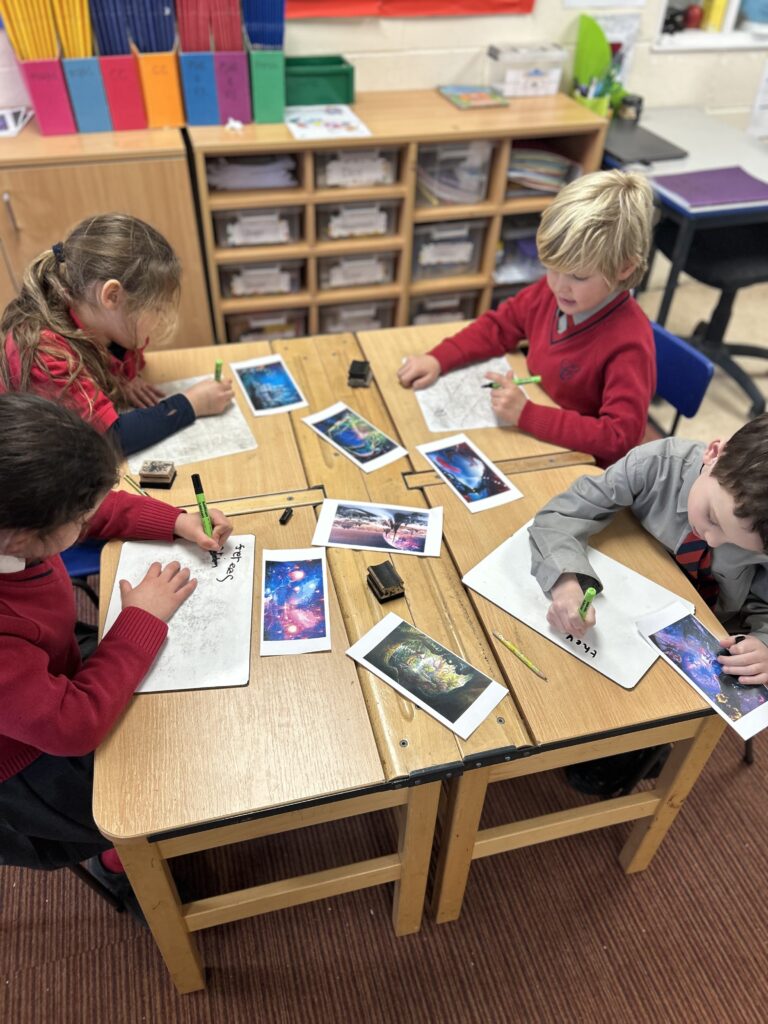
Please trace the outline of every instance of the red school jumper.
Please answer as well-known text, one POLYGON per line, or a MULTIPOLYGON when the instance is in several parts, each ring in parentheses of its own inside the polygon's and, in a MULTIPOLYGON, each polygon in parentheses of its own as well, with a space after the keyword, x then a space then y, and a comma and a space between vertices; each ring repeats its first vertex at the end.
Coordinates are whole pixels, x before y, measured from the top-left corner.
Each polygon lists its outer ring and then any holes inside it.
POLYGON ((467 364, 496 357, 515 350, 522 339, 529 339, 528 372, 542 376, 541 386, 561 408, 556 410, 527 400, 517 426, 542 441, 593 454, 602 467, 612 464, 641 442, 646 428, 648 408, 656 386, 655 348, 650 322, 628 291, 623 291, 579 325, 568 316, 565 331, 558 332, 559 311, 553 294, 544 277, 431 350, 444 373, 467 364))
MULTIPOLYGON (((167 625, 155 616, 134 606, 123 610, 90 659, 83 666, 74 633, 76 614, 72 584, 59 554, 17 572, 0 574, 0 783, 29 766, 42 752, 58 756, 82 756, 94 750, 106 736, 156 657, 166 637, 167 625)), ((87 536, 100 538, 123 537, 171 541, 179 510, 154 499, 110 491, 89 524, 87 536)))

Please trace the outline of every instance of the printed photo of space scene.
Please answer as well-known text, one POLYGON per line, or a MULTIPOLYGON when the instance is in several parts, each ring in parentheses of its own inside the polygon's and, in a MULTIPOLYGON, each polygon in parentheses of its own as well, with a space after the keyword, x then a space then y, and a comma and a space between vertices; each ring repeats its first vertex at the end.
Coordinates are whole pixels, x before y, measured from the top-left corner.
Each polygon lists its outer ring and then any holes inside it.
POLYGON ((242 385, 247 398, 254 412, 279 411, 305 404, 304 399, 282 360, 277 358, 267 361, 255 361, 251 364, 232 365, 242 385))
POLYGON ((429 522, 429 511, 402 510, 381 506, 368 505, 364 507, 339 501, 329 534, 329 544, 417 553, 424 553, 426 545, 429 522))
POLYGON ((391 452, 398 447, 391 439, 351 409, 345 407, 323 420, 313 420, 314 428, 324 435, 356 462, 363 465, 391 452))
POLYGON ((268 641, 290 641, 311 640, 325 637, 327 632, 323 569, 323 558, 302 560, 265 561, 263 605, 263 640, 268 641))
POLYGON ((717 657, 722 650, 716 638, 691 614, 650 635, 650 641, 670 659, 720 710, 729 719, 736 721, 768 702, 768 689, 764 686, 745 686, 730 681, 731 677, 724 673, 717 657))
POLYGON ((510 491, 509 484, 493 470, 470 445, 463 441, 457 444, 425 452, 427 457, 467 503, 472 503, 510 491))
POLYGON ((455 723, 494 681, 409 623, 401 621, 387 636, 364 655, 365 660, 448 721, 455 723))

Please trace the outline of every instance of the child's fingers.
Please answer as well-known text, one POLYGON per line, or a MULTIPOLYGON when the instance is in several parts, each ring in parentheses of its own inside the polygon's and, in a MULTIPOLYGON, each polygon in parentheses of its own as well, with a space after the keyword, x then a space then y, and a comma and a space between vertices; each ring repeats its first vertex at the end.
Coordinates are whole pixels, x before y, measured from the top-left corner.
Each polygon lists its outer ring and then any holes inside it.
POLYGON ((120 593, 121 601, 124 601, 132 592, 133 588, 129 581, 122 578, 119 582, 119 589, 120 593))

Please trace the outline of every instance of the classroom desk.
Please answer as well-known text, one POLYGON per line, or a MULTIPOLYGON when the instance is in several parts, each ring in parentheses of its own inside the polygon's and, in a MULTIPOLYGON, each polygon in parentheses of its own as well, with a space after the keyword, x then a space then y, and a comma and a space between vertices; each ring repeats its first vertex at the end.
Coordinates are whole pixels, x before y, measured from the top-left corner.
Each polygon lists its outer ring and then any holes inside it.
MULTIPOLYGON (((688 150, 688 156, 678 160, 665 160, 647 164, 629 165, 627 169, 637 169, 650 175, 666 175, 738 165, 757 178, 768 181, 768 141, 753 138, 743 131, 721 119, 696 108, 649 108, 643 112, 642 127, 688 150)), ((768 223, 768 203, 747 206, 725 205, 721 208, 697 212, 675 204, 666 197, 658 195, 663 215, 678 224, 678 232, 669 270, 656 320, 661 326, 666 323, 675 288, 697 231, 748 223, 768 223)))
MULTIPOLYGON (((413 452, 416 445, 438 438, 427 429, 414 391, 400 387, 396 377, 397 370, 406 355, 422 354, 463 327, 467 323, 455 323, 397 328, 358 333, 357 337, 366 359, 370 362, 375 380, 398 431, 403 445, 413 452)), ((590 456, 541 441, 512 427, 493 427, 466 431, 467 435, 494 461, 546 457, 552 466, 572 461, 575 455, 580 463, 595 461, 590 456)), ((528 373, 524 353, 516 352, 506 356, 511 368, 521 377, 528 373)), ((537 403, 550 406, 556 405, 539 385, 526 385, 526 390, 537 403)), ((428 463, 416 455, 420 469, 428 463)))
MULTIPOLYGON (((619 857, 627 873, 641 871, 649 864, 726 725, 661 658, 632 691, 626 691, 472 591, 471 601, 488 636, 497 629, 518 645, 547 676, 545 683, 499 646, 498 655, 508 685, 533 739, 533 749, 514 752, 511 758, 490 758, 475 768, 472 759, 465 761, 465 772, 449 783, 448 811, 443 826, 433 904, 437 921, 449 921, 459 916, 472 859, 623 822, 637 821, 619 857), (675 742, 674 749, 654 789, 483 830, 478 829, 486 791, 490 783, 666 742, 675 742)), ((467 509, 443 484, 425 489, 430 506, 444 505, 444 537, 462 575, 531 518, 542 505, 584 473, 597 474, 595 467, 567 467, 523 474, 514 480, 524 493, 523 499, 479 514, 483 528, 469 529, 467 509)), ((697 616, 719 636, 723 629, 664 550, 625 512, 592 541, 594 546, 696 604, 697 616)))
MULTIPOLYGON (((151 495, 175 504, 194 504, 195 498, 191 483, 191 473, 200 473, 209 504, 220 504, 222 500, 249 495, 264 495, 282 491, 303 490, 306 485, 303 469, 295 446, 282 444, 284 425, 283 416, 256 417, 251 412, 239 385, 234 382, 235 399, 258 444, 256 449, 221 458, 208 459, 178 467, 177 476, 170 490, 151 489, 151 495)), ((224 361, 223 375, 231 377, 228 367, 229 363, 270 355, 271 351, 267 342, 254 342, 235 345, 222 345, 148 352, 142 376, 154 385, 195 376, 213 376, 216 358, 224 361)), ((121 489, 130 490, 129 486, 121 479, 121 489)))

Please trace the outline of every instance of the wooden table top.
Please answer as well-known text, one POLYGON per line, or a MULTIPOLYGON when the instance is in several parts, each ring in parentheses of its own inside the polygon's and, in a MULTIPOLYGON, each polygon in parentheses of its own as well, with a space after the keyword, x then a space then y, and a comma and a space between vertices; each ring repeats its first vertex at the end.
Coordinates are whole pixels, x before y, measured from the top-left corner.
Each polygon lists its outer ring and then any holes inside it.
MULTIPOLYGON (((497 656, 536 744, 554 744, 632 728, 679 716, 700 713, 708 705, 660 658, 632 691, 626 691, 487 600, 470 591, 473 605, 488 633, 497 630, 518 645, 549 679, 544 683, 499 645, 497 656)), ((462 576, 536 514, 544 504, 584 474, 598 475, 601 471, 593 467, 566 467, 516 475, 511 478, 525 496, 520 500, 473 515, 444 485, 427 488, 429 504, 444 506, 444 537, 462 576)), ((605 530, 591 539, 593 546, 693 603, 702 622, 717 635, 722 635, 722 627, 666 551, 627 513, 623 513, 605 530)), ((529 566, 521 566, 521 572, 529 572, 529 566)))
MULTIPOLYGON (((225 499, 306 488, 306 482, 298 451, 286 432, 287 418, 285 414, 257 417, 252 414, 239 385, 234 382, 234 396, 259 446, 255 449, 229 456, 204 460, 178 467, 177 477, 171 490, 150 490, 153 496, 177 505, 194 504, 195 498, 191 483, 191 473, 200 473, 208 502, 213 505, 225 499)), ((232 378, 228 363, 271 355, 268 342, 253 342, 234 345, 222 345, 148 352, 142 376, 154 384, 196 376, 213 375, 216 358, 224 361, 223 376, 232 378)), ((128 485, 121 481, 121 489, 129 490, 128 485)))
MULTIPOLYGON (((392 418, 397 425, 403 444, 414 452, 415 469, 423 469, 431 466, 415 449, 416 445, 439 439, 441 435, 430 431, 427 427, 415 394, 412 389, 402 388, 395 375, 405 356, 424 354, 445 338, 453 335, 466 324, 462 322, 453 324, 436 324, 389 329, 357 333, 358 340, 373 370, 374 378, 392 418)), ((569 452, 567 448, 543 442, 513 427, 495 427, 463 431, 494 461, 515 458, 523 458, 569 452)), ((518 376, 526 376, 528 372, 524 354, 517 351, 506 356, 510 367, 518 376)), ((526 385, 527 392, 536 403, 554 407, 555 404, 539 385, 526 385)), ((592 461, 590 456, 584 456, 584 461, 592 461)))
MULTIPOLYGON (((126 838, 180 829, 386 783, 353 660, 346 657, 347 637, 333 582, 329 580, 328 602, 333 650, 287 657, 259 657, 261 552, 265 548, 308 547, 316 523, 311 507, 299 508, 286 526, 279 525, 277 512, 233 515, 235 533, 253 533, 257 536, 250 683, 243 687, 136 695, 118 726, 97 751, 94 790, 94 817, 101 830, 113 838, 126 838)), ((101 578, 101 619, 108 608, 120 545, 113 542, 104 551, 101 578)))

